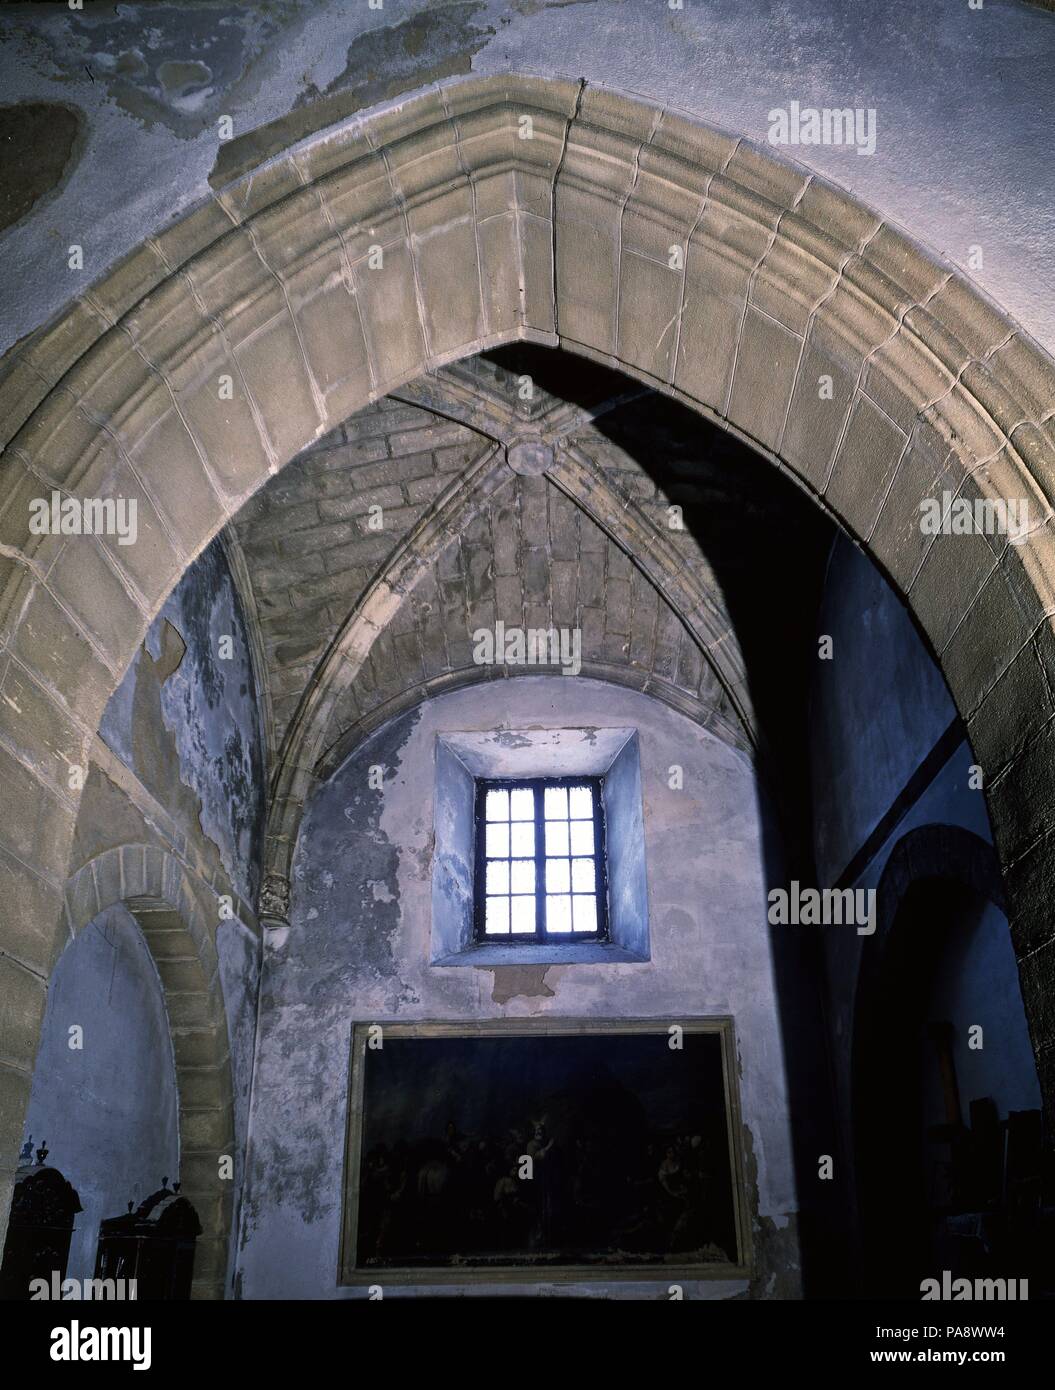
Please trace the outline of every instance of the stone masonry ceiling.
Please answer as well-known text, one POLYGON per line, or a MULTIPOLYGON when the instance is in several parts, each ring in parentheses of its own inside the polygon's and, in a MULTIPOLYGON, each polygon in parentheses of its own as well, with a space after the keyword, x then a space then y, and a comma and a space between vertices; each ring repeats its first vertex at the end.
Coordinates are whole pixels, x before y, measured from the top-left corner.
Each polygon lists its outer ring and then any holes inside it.
MULTIPOLYGON (((367 594, 401 552, 416 558, 385 626, 371 635, 364 661, 342 670, 318 747, 328 766, 383 720, 425 695, 475 680, 514 675, 517 669, 474 664, 472 633, 495 626, 579 630, 583 672, 650 691, 737 747, 748 748, 760 741, 744 647, 755 657, 762 602, 752 591, 750 558, 758 544, 781 547, 780 516, 800 500, 740 445, 628 379, 564 353, 521 347, 472 358, 428 376, 361 411, 305 452, 243 507, 229 531, 229 545, 244 556, 248 607, 257 617, 273 724, 268 740, 277 752, 306 691, 316 684, 367 594), (516 462, 525 443, 538 450, 544 474, 516 462), (446 520, 432 535, 423 534, 437 516, 446 520)), ((825 528, 802 508, 803 538, 816 541, 825 528)))

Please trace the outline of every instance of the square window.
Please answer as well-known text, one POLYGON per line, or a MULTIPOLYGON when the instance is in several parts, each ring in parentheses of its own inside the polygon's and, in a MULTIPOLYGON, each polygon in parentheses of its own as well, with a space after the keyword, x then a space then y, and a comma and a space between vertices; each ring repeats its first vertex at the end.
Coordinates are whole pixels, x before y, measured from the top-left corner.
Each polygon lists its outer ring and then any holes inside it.
POLYGON ((577 893, 593 893, 595 889, 595 866, 592 858, 576 858, 572 863, 571 870, 572 888, 577 893))
POLYGON ((535 893, 535 864, 533 859, 512 861, 510 880, 511 885, 510 890, 513 894, 535 893))
POLYGON ((509 899, 505 897, 487 897, 486 902, 485 932, 490 935, 497 934, 509 934, 509 899))
POLYGON ((597 923, 597 903, 594 895, 574 894, 573 899, 573 929, 576 933, 596 931, 597 923))
POLYGON ((607 887, 604 858, 604 824, 600 777, 477 781, 477 940, 502 938, 525 942, 607 940, 607 887))
POLYGON ((548 893, 566 893, 570 891, 569 860, 563 859, 547 859, 546 868, 546 888, 548 893))
POLYGON ((547 925, 550 932, 568 933, 572 930, 571 907, 571 896, 547 896, 547 925))
POLYGON ((547 856, 567 856, 569 852, 569 828, 567 822, 547 822, 545 826, 545 843, 547 856))
POLYGON ((571 853, 573 856, 592 855, 594 850, 594 830, 592 821, 572 821, 569 826, 570 832, 571 853))
POLYGON ((509 890, 509 862, 505 860, 496 860, 487 862, 486 869, 486 891, 489 896, 493 894, 507 894, 509 890))
POLYGON ((507 858, 509 854, 509 827, 505 824, 488 824, 486 828, 486 858, 507 858))
POLYGON ((524 822, 522 823, 513 823, 510 829, 510 854, 514 857, 534 857, 535 849, 535 828, 533 822, 524 822))
POLYGON ((533 894, 529 896, 519 896, 511 898, 511 913, 510 924, 512 933, 534 933, 536 929, 536 919, 535 898, 533 894))

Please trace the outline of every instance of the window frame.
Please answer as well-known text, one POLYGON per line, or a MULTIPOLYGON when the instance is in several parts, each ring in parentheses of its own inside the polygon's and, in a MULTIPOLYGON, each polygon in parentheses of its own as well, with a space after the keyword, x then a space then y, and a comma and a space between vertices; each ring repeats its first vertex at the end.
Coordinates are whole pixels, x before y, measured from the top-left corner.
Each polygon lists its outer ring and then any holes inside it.
POLYGON ((578 776, 496 777, 479 777, 474 780, 473 941, 475 945, 523 946, 540 945, 570 946, 585 942, 607 942, 609 938, 608 885, 606 854, 606 826, 604 812, 604 776, 578 776), (595 896, 598 926, 596 932, 546 932, 544 792, 547 787, 590 787, 593 801, 595 896), (485 929, 486 899, 486 795, 489 790, 531 789, 534 798, 535 864, 535 933, 511 932, 487 934, 485 929))

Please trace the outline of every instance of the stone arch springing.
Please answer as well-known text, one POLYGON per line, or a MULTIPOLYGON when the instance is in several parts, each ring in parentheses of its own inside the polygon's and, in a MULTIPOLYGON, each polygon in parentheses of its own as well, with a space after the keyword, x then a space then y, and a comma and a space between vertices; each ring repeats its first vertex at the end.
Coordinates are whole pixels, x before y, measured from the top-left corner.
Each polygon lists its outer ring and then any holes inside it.
POLYGON ((1024 997, 1049 1112, 1055 1107, 1055 1019, 1049 1002, 1055 945, 1047 904, 1055 874, 1055 698, 1052 641, 1055 583, 1051 496, 1055 471, 1055 365, 1034 343, 957 273, 835 186, 738 138, 617 92, 576 82, 507 76, 460 81, 314 135, 225 188, 146 243, 4 360, 0 391, 5 503, 0 514, 0 651, 6 700, 0 703, 0 776, 6 791, 0 834, 0 888, 15 908, 3 930, 0 989, 10 1001, 0 1042, 0 1206, 9 1200, 79 794, 69 786, 68 765, 82 765, 104 705, 177 577, 247 498, 290 458, 353 412, 432 368, 516 339, 567 348, 614 367, 699 410, 790 471, 866 549, 905 599, 936 654, 986 776, 986 798, 1009 895, 1024 997), (120 550, 111 539, 30 535, 27 502, 56 488, 81 497, 137 497, 141 543, 120 550), (918 504, 947 490, 971 500, 1028 499, 1034 525, 1019 546, 991 537, 922 536, 918 504), (221 374, 235 383, 231 401, 217 399, 221 374), (819 398, 819 379, 831 378, 831 400, 819 398))
POLYGON ((203 1226, 196 1248, 192 1296, 196 1298, 223 1298, 229 1254, 234 1182, 220 1179, 219 1158, 226 1154, 234 1163, 235 1145, 232 1084, 226 1018, 213 935, 186 871, 174 857, 151 845, 127 845, 106 851, 82 866, 69 880, 64 897, 64 918, 69 941, 108 907, 121 903, 130 911, 144 937, 159 974, 173 1044, 178 1100, 181 1193, 193 1203, 203 1226))

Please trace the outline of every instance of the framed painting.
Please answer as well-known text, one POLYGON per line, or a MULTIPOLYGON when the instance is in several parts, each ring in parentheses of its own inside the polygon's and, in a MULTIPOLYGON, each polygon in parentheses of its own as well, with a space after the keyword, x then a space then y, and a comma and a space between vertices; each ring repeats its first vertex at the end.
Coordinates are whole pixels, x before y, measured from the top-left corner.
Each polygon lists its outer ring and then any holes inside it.
POLYGON ((746 1278, 749 1262, 732 1019, 689 1020, 502 1020, 483 1022, 358 1024, 353 1027, 341 1271, 344 1283, 490 1282, 603 1278, 746 1278))

